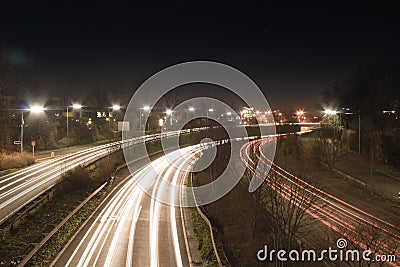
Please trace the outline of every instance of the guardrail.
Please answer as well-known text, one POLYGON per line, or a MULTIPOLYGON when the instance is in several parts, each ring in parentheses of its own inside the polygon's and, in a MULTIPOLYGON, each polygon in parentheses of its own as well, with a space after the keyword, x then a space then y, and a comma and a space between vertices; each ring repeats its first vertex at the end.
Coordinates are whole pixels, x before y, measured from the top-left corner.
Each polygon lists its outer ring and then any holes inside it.
POLYGON ((42 240, 30 251, 28 255, 23 258, 23 260, 17 265, 20 267, 24 266, 33 256, 56 232, 77 212, 91 199, 98 193, 106 186, 108 182, 106 182, 103 184, 95 191, 82 202, 57 225, 50 233, 46 235, 46 237, 42 240))

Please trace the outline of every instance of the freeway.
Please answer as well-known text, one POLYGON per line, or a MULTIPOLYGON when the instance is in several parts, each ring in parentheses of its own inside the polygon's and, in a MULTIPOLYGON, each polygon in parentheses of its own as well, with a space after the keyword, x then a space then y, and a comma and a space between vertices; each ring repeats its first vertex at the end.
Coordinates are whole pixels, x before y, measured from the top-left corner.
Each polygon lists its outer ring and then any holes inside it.
POLYGON ((308 183, 302 179, 288 172, 276 164, 265 156, 264 150, 273 139, 270 137, 251 141, 242 146, 241 155, 242 160, 246 165, 257 177, 261 178, 268 177, 265 181, 266 185, 274 190, 284 198, 290 201, 294 201, 296 206, 304 210, 311 216, 325 225, 354 243, 362 249, 369 249, 377 255, 395 255, 398 261, 385 263, 391 266, 400 266, 400 253, 399 248, 395 245, 400 243, 400 227, 392 224, 362 210, 308 183), (270 173, 264 173, 261 168, 256 168, 257 161, 266 166, 271 166, 270 173), (301 189, 296 192, 293 192, 296 188, 301 189), (292 196, 296 196, 294 200, 292 196))
POLYGON ((188 259, 187 248, 182 217, 182 208, 177 206, 183 197, 180 190, 174 187, 169 187, 167 182, 182 187, 192 165, 201 155, 204 146, 196 145, 171 152, 141 167, 137 166, 137 171, 124 179, 107 197, 70 240, 50 266, 95 266, 100 265, 111 266, 192 266, 188 259), (157 200, 167 196, 173 205, 164 204, 157 200))
POLYGON ((183 132, 198 131, 202 129, 198 128, 196 129, 168 132, 137 137, 125 140, 97 146, 85 149, 42 162, 12 173, 0 177, 0 225, 26 205, 41 194, 55 185, 64 173, 78 166, 86 166, 91 163, 120 149, 133 146, 143 142, 147 142, 166 137, 177 135, 183 132))

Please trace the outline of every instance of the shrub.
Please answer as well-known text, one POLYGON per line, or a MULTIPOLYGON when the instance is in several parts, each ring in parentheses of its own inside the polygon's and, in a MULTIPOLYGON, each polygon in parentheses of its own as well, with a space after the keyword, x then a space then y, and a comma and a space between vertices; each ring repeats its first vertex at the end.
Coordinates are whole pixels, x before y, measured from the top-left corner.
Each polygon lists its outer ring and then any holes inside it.
POLYGON ((36 162, 34 158, 31 154, 27 153, 13 153, 11 154, 2 154, 0 158, 1 158, 0 165, 0 169, 3 170, 11 169, 16 168, 21 168, 32 164, 36 162))
POLYGON ((382 139, 382 147, 384 155, 385 161, 385 162, 398 168, 400 168, 400 137, 398 134, 399 130, 397 133, 394 133, 390 135, 383 136, 382 139))

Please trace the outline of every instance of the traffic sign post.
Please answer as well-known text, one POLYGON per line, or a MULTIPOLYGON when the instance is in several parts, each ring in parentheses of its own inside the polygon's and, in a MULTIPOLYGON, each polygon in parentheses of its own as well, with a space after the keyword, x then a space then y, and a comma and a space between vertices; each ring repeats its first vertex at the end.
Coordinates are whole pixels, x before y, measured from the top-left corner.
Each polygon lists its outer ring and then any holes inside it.
POLYGON ((31 142, 32 150, 32 154, 34 158, 35 152, 35 144, 36 144, 35 140, 32 140, 31 142))

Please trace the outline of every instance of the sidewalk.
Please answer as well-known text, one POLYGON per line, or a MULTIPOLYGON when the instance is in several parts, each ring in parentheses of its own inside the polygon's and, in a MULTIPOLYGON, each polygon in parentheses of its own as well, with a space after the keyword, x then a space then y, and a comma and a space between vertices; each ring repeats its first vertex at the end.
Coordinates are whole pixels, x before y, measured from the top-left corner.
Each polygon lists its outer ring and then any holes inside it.
POLYGON ((351 152, 347 152, 339 161, 335 163, 335 169, 336 169, 359 180, 364 183, 373 187, 383 192, 396 198, 400 197, 399 196, 400 188, 400 171, 389 167, 381 163, 377 162, 373 162, 373 171, 371 177, 371 161, 357 154, 351 152))

